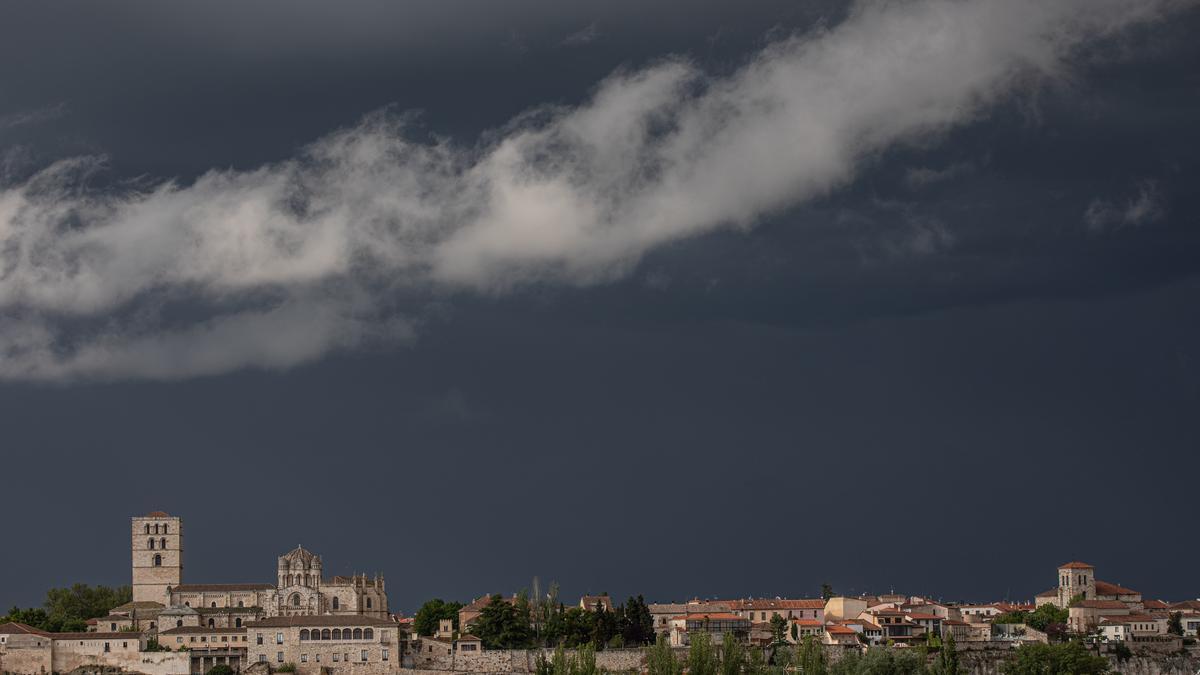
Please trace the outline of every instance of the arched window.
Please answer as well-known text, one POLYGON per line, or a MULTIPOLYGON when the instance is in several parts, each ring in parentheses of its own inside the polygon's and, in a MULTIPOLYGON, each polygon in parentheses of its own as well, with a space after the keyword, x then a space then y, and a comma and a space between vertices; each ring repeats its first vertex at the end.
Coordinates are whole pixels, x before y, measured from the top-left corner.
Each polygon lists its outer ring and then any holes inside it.
POLYGON ((298 593, 291 596, 291 605, 294 607, 301 607, 301 600, 298 593))
POLYGON ((209 618, 207 623, 208 627, 212 628, 215 627, 215 620, 211 618, 209 618))
POLYGON ((335 611, 339 609, 339 598, 335 597, 333 597, 332 602, 332 607, 335 611))
POLYGON ((168 533, 168 525, 163 523, 162 528, 162 533, 164 534, 168 533))
POLYGON ((373 629, 368 627, 369 628, 364 629, 362 635, 363 639, 367 639, 368 640, 373 639, 373 629))
POLYGON ((152 538, 148 540, 148 548, 152 550, 155 548, 155 540, 152 538))
POLYGON ((327 640, 331 639, 331 633, 330 629, 323 629, 321 632, 321 640, 327 640))
POLYGON ((242 627, 242 619, 238 617, 235 621, 235 627, 239 627, 238 628, 242 627))
POLYGON ((183 621, 181 620, 177 620, 176 625, 176 627, 182 627, 183 625, 183 621))
POLYGON ((149 523, 145 523, 145 533, 149 535, 151 531, 151 527, 149 523))
POLYGON ((165 550, 167 547, 167 541, 164 537, 160 539, 160 548, 165 550))
POLYGON ((154 526, 154 533, 157 534, 159 533, 159 524, 156 523, 154 526))
POLYGON ((155 554, 153 561, 154 566, 158 567, 162 565, 162 556, 159 554, 155 554))
POLYGON ((190 607, 190 601, 185 601, 184 605, 188 607, 190 607))
POLYGON ((216 605, 215 601, 210 603, 210 607, 212 608, 216 608, 218 606, 216 605))
POLYGON ((353 631, 353 639, 359 640, 363 637, 361 628, 355 628, 353 631))
POLYGON ((366 607, 371 609, 372 605, 372 600, 369 596, 367 599, 366 597, 366 607))
POLYGON ((332 640, 338 640, 342 639, 342 634, 340 629, 335 628, 332 632, 332 640))
POLYGON ((242 601, 238 601, 237 606, 240 608, 244 607, 244 602, 242 601))
POLYGON ((299 637, 300 641, 307 641, 309 638, 309 631, 306 629, 301 629, 299 637))

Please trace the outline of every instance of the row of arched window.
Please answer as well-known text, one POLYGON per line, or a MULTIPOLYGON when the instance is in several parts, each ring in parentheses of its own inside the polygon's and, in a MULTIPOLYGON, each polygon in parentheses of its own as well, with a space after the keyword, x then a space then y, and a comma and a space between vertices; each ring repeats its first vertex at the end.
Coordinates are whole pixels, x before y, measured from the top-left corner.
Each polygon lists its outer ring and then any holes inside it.
MULTIPOLYGON (((158 540, 159 548, 163 549, 167 549, 167 541, 165 537, 158 540)), ((156 541, 153 537, 148 540, 148 549, 153 550, 156 546, 156 541)))
POLYGON ((350 639, 359 640, 364 639, 368 640, 373 639, 374 633, 372 628, 356 628, 352 630, 348 628, 344 630, 335 628, 331 630, 327 629, 320 630, 314 629, 310 632, 307 628, 300 631, 300 641, 319 640, 337 640, 350 639))
POLYGON ((145 533, 148 534, 154 533, 155 534, 164 534, 168 533, 168 524, 161 524, 161 532, 160 529, 160 524, 153 524, 153 531, 151 524, 147 523, 145 526, 145 533))

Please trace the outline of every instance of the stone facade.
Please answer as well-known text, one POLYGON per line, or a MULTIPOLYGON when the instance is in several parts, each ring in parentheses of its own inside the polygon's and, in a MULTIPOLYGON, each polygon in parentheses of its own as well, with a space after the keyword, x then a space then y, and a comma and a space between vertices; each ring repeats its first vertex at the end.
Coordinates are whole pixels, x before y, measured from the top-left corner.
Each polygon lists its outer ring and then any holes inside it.
MULTIPOLYGON (((132 518, 131 543, 134 605, 141 605, 141 618, 156 617, 155 610, 183 607, 195 609, 201 614, 196 624, 181 617, 170 617, 162 628, 191 626, 236 627, 265 617, 307 615, 362 615, 385 618, 389 615, 385 583, 382 576, 368 577, 364 575, 323 577, 323 562, 320 556, 298 546, 277 559, 275 583, 190 584, 183 581, 183 540, 182 519, 158 511, 132 518)), ((139 630, 158 627, 134 623, 139 630)))
POLYGON ((390 675, 401 665, 400 629, 394 621, 365 616, 309 615, 272 617, 246 626, 248 641, 247 661, 251 664, 264 663, 276 667, 284 663, 293 664, 298 675, 390 675))
POLYGON ((181 519, 159 511, 131 519, 132 589, 134 602, 157 602, 165 606, 169 604, 170 588, 181 583, 183 564, 182 558, 183 538, 181 519))

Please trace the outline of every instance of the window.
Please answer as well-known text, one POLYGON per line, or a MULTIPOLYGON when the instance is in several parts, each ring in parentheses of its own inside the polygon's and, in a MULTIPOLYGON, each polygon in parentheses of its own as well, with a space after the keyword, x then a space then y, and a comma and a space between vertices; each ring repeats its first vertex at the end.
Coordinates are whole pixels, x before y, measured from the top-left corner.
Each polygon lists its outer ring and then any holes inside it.
POLYGON ((362 638, 368 640, 373 639, 373 628, 367 628, 363 631, 362 638))
POLYGON ((122 648, 125 649, 129 648, 128 647, 128 643, 127 642, 123 642, 122 644, 122 648))
POLYGON ((110 643, 106 642, 104 644, 104 650, 102 650, 106 653, 110 652, 110 643))
POLYGON ((167 547, 167 543, 165 537, 164 537, 160 539, 160 548, 165 550, 167 547))
POLYGON ((302 652, 301 657, 301 663, 307 663, 308 659, 307 658, 307 654, 302 652))
POLYGON ((366 662, 368 659, 368 650, 363 649, 365 650, 361 650, 361 661, 366 662))
POLYGON ((338 653, 334 653, 333 656, 333 662, 339 662, 340 660, 340 656, 338 653))
POLYGON ((201 642, 207 642, 207 636, 201 636, 200 639, 201 642))
POLYGON ((299 641, 305 641, 309 640, 309 631, 306 629, 301 629, 299 636, 299 641))
POLYGON ((335 628, 332 632, 332 640, 338 640, 342 639, 342 634, 340 629, 335 628))
POLYGON ((320 653, 317 653, 313 656, 315 656, 315 661, 318 663, 320 663, 320 653))
POLYGON ((159 554, 155 554, 153 561, 154 566, 158 567, 162 565, 162 556, 159 554))
POLYGON ((212 628, 215 627, 215 623, 214 619, 210 618, 209 620, 208 618, 208 627, 212 628))
POLYGON ((235 627, 239 627, 238 628, 242 627, 242 620, 241 618, 237 618, 236 620, 235 618, 235 627))
POLYGON ((111 623, 110 625, 110 629, 112 632, 116 632, 117 628, 117 627, 116 623, 111 623))
POLYGON ((210 605, 211 608, 216 608, 217 606, 218 605, 214 602, 211 602, 210 605))
POLYGON ((388 661, 389 659, 389 649, 387 648, 383 648, 382 651, 381 657, 383 661, 388 661))
POLYGON ((244 607, 244 602, 242 601, 238 601, 237 606, 237 607, 242 608, 244 607))
POLYGON ((336 596, 332 600, 332 607, 335 611, 339 609, 339 600, 336 596))
POLYGON ((283 634, 284 633, 280 632, 276 634, 276 638, 275 640, 276 644, 283 644, 283 634))
POLYGON ((162 533, 166 534, 167 532, 168 534, 168 526, 167 524, 163 524, 162 527, 162 533))
POLYGON ((261 633, 257 633, 256 640, 256 641, 258 645, 262 645, 264 643, 263 634, 261 633))
POLYGON ((265 653, 261 654, 259 654, 259 658, 258 661, 261 662, 265 662, 267 661, 267 657, 265 653))
POLYGON ((331 633, 330 629, 323 629, 321 632, 321 640, 331 640, 331 633))
POLYGON ((353 631, 353 639, 359 640, 363 638, 362 629, 356 627, 353 631))
POLYGON ((150 529, 150 525, 148 522, 145 526, 145 532, 146 534, 150 534, 151 530, 150 529))
POLYGON ((182 636, 178 636, 176 639, 177 644, 184 642, 182 636))
POLYGON ((222 636, 221 641, 222 643, 228 642, 228 637, 226 636, 222 636))
POLYGON ((152 550, 155 548, 155 540, 151 538, 151 539, 148 540, 148 548, 152 550))
POLYGON ((372 605, 372 600, 369 596, 367 599, 366 597, 366 607, 371 609, 372 605))
POLYGON ((291 599, 293 599, 291 603, 293 607, 300 607, 301 603, 299 594, 293 594, 291 599))
POLYGON ((194 636, 189 638, 189 642, 196 642, 196 636, 195 638, 194 636))
POLYGON ((282 663, 284 660, 284 654, 282 651, 278 652, 277 653, 277 662, 282 663))

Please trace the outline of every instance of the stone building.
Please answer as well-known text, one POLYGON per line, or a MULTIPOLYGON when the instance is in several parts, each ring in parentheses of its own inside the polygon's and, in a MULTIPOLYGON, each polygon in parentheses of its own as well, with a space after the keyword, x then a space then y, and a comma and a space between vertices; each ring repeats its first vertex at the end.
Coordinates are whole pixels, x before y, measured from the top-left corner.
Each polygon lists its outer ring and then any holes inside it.
POLYGON ((398 669, 400 662, 400 631, 396 623, 388 619, 362 615, 293 615, 268 618, 247 625, 248 647, 247 660, 249 664, 264 663, 276 668, 282 664, 293 664, 298 675, 335 675, 355 673, 366 675, 386 675, 398 669))
POLYGON ((359 615, 388 618, 388 607, 385 583, 382 576, 368 577, 364 575, 324 577, 322 557, 299 546, 277 558, 274 583, 199 584, 183 582, 183 519, 159 511, 131 518, 131 541, 133 601, 113 610, 113 615, 98 623, 95 631, 114 624, 141 631, 189 627, 218 628, 236 628, 250 622, 276 616, 359 615))

